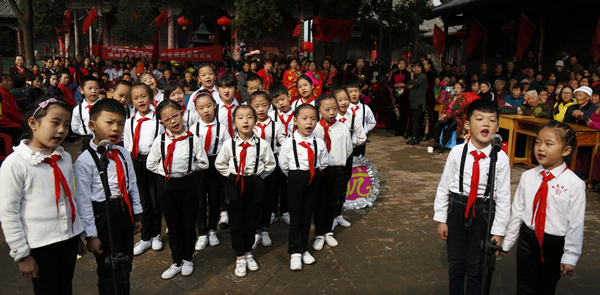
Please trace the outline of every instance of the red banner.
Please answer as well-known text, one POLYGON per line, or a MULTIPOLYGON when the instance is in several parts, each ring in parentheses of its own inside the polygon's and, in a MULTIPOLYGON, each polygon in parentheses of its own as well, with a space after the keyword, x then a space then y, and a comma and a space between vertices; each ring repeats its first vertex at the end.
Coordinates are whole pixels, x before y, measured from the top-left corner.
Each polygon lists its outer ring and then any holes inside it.
POLYGON ((90 25, 91 26, 98 18, 98 16, 96 12, 94 6, 86 18, 82 27, 83 32, 84 36, 87 32, 90 25))
POLYGON ((592 47, 591 47, 589 55, 592 56, 596 56, 600 55, 600 18, 599 20, 596 29, 596 30, 592 43, 592 47))
POLYGON ((350 40, 356 18, 342 20, 332 19, 327 19, 315 17, 313 21, 312 28, 313 39, 316 40, 328 42, 345 42, 350 40))
POLYGON ((443 53, 443 49, 445 42, 447 36, 446 35, 438 26, 434 24, 433 41, 433 45, 437 50, 439 55, 443 53))
MULTIPOLYGON (((222 61, 222 46, 217 45, 212 46, 177 49, 164 49, 160 51, 160 60, 193 61, 222 61)), ((151 59, 153 49, 129 48, 103 46, 101 58, 104 60, 109 59, 120 59, 126 56, 133 58, 137 58, 146 57, 147 59, 151 59)), ((93 47, 94 52, 98 52, 95 44, 93 47)))
POLYGON ((523 54, 526 50, 533 35, 534 35, 536 27, 524 14, 522 14, 520 24, 519 31, 519 35, 516 53, 519 59, 522 59, 523 54))

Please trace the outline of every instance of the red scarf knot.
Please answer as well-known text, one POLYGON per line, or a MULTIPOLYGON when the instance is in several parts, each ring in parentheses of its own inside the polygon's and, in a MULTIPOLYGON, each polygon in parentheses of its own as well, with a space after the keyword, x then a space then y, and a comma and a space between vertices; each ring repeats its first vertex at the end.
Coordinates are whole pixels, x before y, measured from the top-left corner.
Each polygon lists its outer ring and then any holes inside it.
POLYGON ((300 142, 299 145, 307 149, 308 157, 308 165, 310 169, 310 173, 311 177, 309 183, 309 185, 312 181, 315 173, 314 161, 315 163, 315 156, 313 151, 310 146, 311 144, 307 142, 300 142))
POLYGON ((141 127, 143 122, 150 120, 149 118, 144 117, 142 118, 137 120, 137 126, 136 126, 133 138, 132 157, 134 161, 137 157, 138 152, 139 148, 139 143, 141 127))
POLYGON ((474 158, 471 181, 470 187, 470 191, 468 199, 467 206, 465 213, 465 218, 468 218, 469 212, 472 206, 473 210, 473 217, 475 217, 475 202, 477 198, 478 193, 479 181, 480 171, 479 164, 479 160, 487 157, 483 152, 479 153, 475 150, 470 153, 474 156, 474 158))
POLYGON ((58 202, 61 195, 61 184, 68 198, 69 203, 71 210, 72 223, 71 226, 73 232, 73 226, 76 216, 76 212, 73 201, 70 189, 66 180, 62 172, 56 163, 61 159, 61 155, 53 155, 50 157, 46 158, 41 162, 49 164, 53 169, 55 188, 55 194, 57 210, 57 219, 59 216, 59 204, 58 202))
MULTIPOLYGON (((113 149, 105 155, 109 158, 115 162, 118 182, 119 187, 120 191, 123 196, 121 203, 124 199, 131 217, 132 222, 134 222, 132 212, 131 201, 129 198, 127 188, 125 173, 123 168, 123 164, 119 156, 119 152, 117 149, 113 149)), ((123 206, 123 212, 125 209, 123 206)))
POLYGON ((333 123, 326 123, 324 119, 321 119, 320 124, 323 127, 324 131, 324 140, 326 144, 327 149, 328 153, 331 149, 331 139, 329 133, 329 129, 334 123, 335 125, 335 119, 333 123))
POLYGON ((171 171, 175 147, 177 142, 181 141, 186 139, 192 135, 192 133, 188 130, 185 134, 177 138, 173 139, 171 143, 168 145, 165 157, 165 163, 163 163, 164 168, 165 172, 165 178, 166 176, 165 183, 166 181, 167 183, 170 178, 171 171))

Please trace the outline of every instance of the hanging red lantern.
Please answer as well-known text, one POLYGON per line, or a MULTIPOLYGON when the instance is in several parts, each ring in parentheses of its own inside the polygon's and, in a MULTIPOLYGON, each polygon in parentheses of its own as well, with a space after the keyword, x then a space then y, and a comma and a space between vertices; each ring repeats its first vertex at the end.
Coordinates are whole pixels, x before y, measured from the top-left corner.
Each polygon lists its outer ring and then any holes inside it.
POLYGON ((516 35, 519 29, 519 26, 513 21, 511 21, 511 22, 504 25, 501 29, 501 30, 503 34, 511 36, 516 35))
POLYGON ((220 17, 217 21, 217 24, 221 26, 222 26, 222 30, 225 30, 227 26, 229 26, 231 23, 231 19, 225 16, 222 16, 224 17, 220 17))
POLYGON ((182 29, 182 30, 186 30, 187 28, 187 26, 191 26, 192 25, 192 21, 187 19, 183 16, 180 16, 177 21, 179 25, 183 26, 182 29))
POLYGON ((456 33, 457 38, 464 40, 468 39, 468 38, 470 34, 470 30, 468 30, 465 28, 458 30, 456 33))

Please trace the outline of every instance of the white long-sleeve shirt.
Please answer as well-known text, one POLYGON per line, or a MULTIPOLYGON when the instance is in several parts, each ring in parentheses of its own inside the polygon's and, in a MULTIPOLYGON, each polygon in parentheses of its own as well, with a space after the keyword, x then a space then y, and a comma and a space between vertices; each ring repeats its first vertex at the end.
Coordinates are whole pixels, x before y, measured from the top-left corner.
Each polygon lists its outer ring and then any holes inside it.
MULTIPOLYGON (((224 124, 227 129, 230 124, 232 124, 234 110, 239 106, 239 103, 234 99, 232 103, 235 107, 234 106, 231 110, 231 120, 228 116, 228 110, 223 102, 218 103, 217 110, 217 117, 220 123, 224 124)), ((234 134, 236 129, 233 125, 234 134)))
POLYGON ((185 108, 187 109, 183 111, 183 121, 186 127, 189 128, 193 125, 197 123, 201 118, 199 114, 197 113, 195 109, 189 109, 185 108))
MULTIPOLYGON (((293 111, 299 107, 300 105, 305 104, 306 104, 305 100, 303 98, 299 98, 299 99, 293 102, 291 106, 292 111, 293 111)), ((316 98, 314 99, 307 104, 309 104, 315 106, 316 100, 316 98)))
POLYGON ((76 134, 84 136, 85 135, 93 135, 93 132, 89 129, 89 125, 90 115, 89 117, 90 109, 87 107, 94 104, 90 104, 84 99, 82 103, 74 107, 72 114, 71 124, 71 128, 76 134))
POLYGON ((348 106, 347 112, 353 113, 353 109, 356 116, 357 121, 362 123, 365 134, 367 134, 376 127, 376 121, 373 113, 371 109, 366 105, 360 102, 356 105, 350 103, 349 108, 348 106))
MULTIPOLYGON (((17 262, 30 254, 31 250, 69 239, 80 234, 84 229, 78 214, 72 226, 72 214, 68 198, 62 185, 57 210, 57 201, 55 195, 55 182, 53 170, 50 164, 41 163, 48 156, 35 151, 21 141, 12 154, 7 157, 0 167, 0 187, 2 191, 2 197, 0 197, 0 220, 6 242, 10 249, 10 256, 17 262)), ((74 198, 72 160, 70 155, 61 147, 57 147, 51 155, 61 155, 61 159, 56 162, 65 178, 72 197, 74 198)), ((73 199, 75 210, 77 210, 77 205, 73 199)))
POLYGON ((363 128, 361 123, 355 117, 354 124, 352 121, 353 116, 352 116, 351 112, 346 112, 345 116, 343 116, 338 113, 336 119, 337 120, 345 124, 352 132, 352 143, 354 147, 361 146, 365 144, 367 139, 367 136, 363 128))
MULTIPOLYGON (((104 191, 98 169, 90 152, 84 151, 78 158, 74 165, 74 171, 77 195, 76 200, 78 207, 78 213, 84 226, 83 238, 98 234, 96 227, 92 202, 102 202, 106 200, 104 191)), ((112 149, 116 149, 120 151, 123 170, 126 173, 125 178, 127 182, 127 192, 131 201, 132 213, 134 215, 143 213, 141 205, 136 176, 130 154, 125 148, 113 144, 112 149)), ((116 162, 109 158, 107 170, 108 181, 111 194, 111 199, 121 198, 123 195, 119 187, 116 162)), ((93 150, 97 150, 97 146, 92 139, 90 146, 93 150)), ((99 159, 101 154, 96 153, 99 159)))
POLYGON ((286 176, 287 176, 290 170, 310 171, 310 166, 314 166, 314 163, 309 163, 307 149, 300 145, 301 142, 308 142, 316 157, 317 163, 314 169, 322 170, 330 165, 329 155, 326 148, 325 142, 321 139, 317 137, 312 133, 307 137, 303 137, 297 130, 293 135, 285 140, 281 147, 278 158, 279 166, 286 176), (298 165, 296 165, 293 146, 295 140, 298 160, 298 165), (317 152, 315 152, 315 145, 314 147, 315 140, 317 145, 317 152))
POLYGON ((209 125, 211 126, 211 142, 208 151, 207 156, 216 156, 221 149, 225 141, 230 138, 226 125, 218 122, 216 118, 209 124, 207 124, 201 120, 196 123, 189 128, 190 131, 203 140, 204 140, 203 144, 205 143, 209 125), (215 148, 215 143, 216 145, 216 151, 215 148))
MULTIPOLYGON (((170 171, 170 177, 175 178, 179 178, 187 176, 196 171, 208 169, 209 165, 207 156, 204 147, 204 139, 198 137, 192 133, 191 137, 193 141, 191 171, 189 170, 190 154, 190 137, 176 142, 173 154, 173 159, 170 171)), ((163 151, 166 157, 168 147, 176 137, 172 134, 167 133, 163 135, 158 136, 154 141, 150 152, 148 156, 146 165, 148 170, 166 177, 162 156, 163 151), (164 139, 164 150, 162 150, 162 142, 164 139)), ((185 129, 181 135, 177 137, 185 135, 188 129, 185 129)))
MULTIPOLYGON (((329 166, 345 166, 348 158, 352 155, 353 147, 351 138, 350 131, 346 125, 341 122, 337 121, 329 128, 328 133, 331 140, 331 149, 329 152, 329 159, 330 161, 329 166)), ((315 136, 319 138, 324 140, 324 128, 319 121, 314 131, 315 136)))
MULTIPOLYGON (((143 117, 150 119, 148 121, 144 121, 140 130, 140 133, 138 145, 138 154, 148 155, 154 141, 160 134, 164 133, 164 128, 159 123, 155 116, 154 111, 151 111, 143 117)), ((134 117, 126 120, 123 133, 124 135, 124 146, 131 154, 133 147, 134 132, 140 119, 142 118, 141 114, 137 112, 134 117)))
POLYGON ((268 144, 274 154, 277 155, 279 151, 280 145, 279 141, 285 138, 285 129, 282 124, 278 124, 269 117, 268 119, 263 122, 257 122, 253 128, 254 134, 262 139, 262 130, 258 124, 266 125, 265 130, 265 134, 264 139, 268 144))
MULTIPOLYGON (((448 214, 449 197, 451 193, 460 194, 459 182, 461 158, 465 144, 461 144, 454 147, 448 156, 440 182, 438 186, 434 206, 435 214, 433 219, 439 222, 446 223, 448 214)), ((491 230, 491 235, 505 236, 506 232, 506 226, 508 222, 510 214, 510 165, 508 157, 503 151, 498 152, 498 159, 496 165, 496 174, 494 198, 496 202, 495 215, 494 221, 491 230)), ((483 195, 487 187, 490 162, 491 144, 481 150, 475 148, 471 141, 468 142, 468 152, 465 160, 463 180, 463 195, 468 196, 471 189, 470 185, 473 171, 474 156, 470 153, 475 150, 485 153, 486 157, 479 160, 479 184, 477 190, 477 198, 488 198, 483 195)))
MULTIPOLYGON (((204 89, 204 86, 200 86, 200 88, 192 93, 188 101, 187 108, 190 109, 195 109, 195 105, 194 100, 193 100, 197 93, 204 89)), ((212 89, 210 89, 211 93, 217 104, 222 104, 222 101, 219 93, 216 88, 214 85, 212 89)), ((238 104, 237 103, 236 99, 234 97, 233 102, 234 103, 238 104)))
MULTIPOLYGON (((268 143, 255 135, 247 141, 250 145, 246 150, 246 154, 245 165, 243 173, 244 176, 250 176, 255 175, 254 171, 257 159, 257 144, 260 140, 260 151, 256 175, 260 175, 263 179, 270 175, 274 170, 276 166, 276 163, 274 155, 270 148, 268 143)), ((228 177, 232 174, 237 176, 239 172, 235 169, 234 156, 232 148, 232 140, 235 144, 235 158, 239 170, 240 164, 240 154, 242 150, 241 144, 245 142, 237 134, 232 138, 228 139, 224 144, 215 161, 215 167, 223 176, 228 177)))
MULTIPOLYGON (((561 263, 575 266, 581 254, 582 250, 586 201, 585 183, 578 177, 564 163, 558 167, 545 173, 549 172, 556 177, 548 182, 548 191, 546 207, 546 216, 544 232, 551 235, 565 237, 564 252, 561 259, 561 263)), ((532 224, 532 216, 535 196, 543 180, 541 173, 544 169, 541 165, 523 173, 513 201, 505 238, 502 245, 503 250, 509 251, 516 242, 521 224, 525 223, 528 228, 535 231, 535 224, 532 224)))
MULTIPOLYGON (((284 139, 292 135, 294 131, 294 122, 293 118, 294 116, 294 112, 290 107, 290 111, 286 113, 284 113, 277 109, 275 110, 270 110, 269 113, 270 118, 284 127, 285 137, 284 139), (289 120, 287 124, 287 130, 285 127, 284 122, 286 121, 289 120)), ((280 144, 284 143, 280 140, 280 144)))

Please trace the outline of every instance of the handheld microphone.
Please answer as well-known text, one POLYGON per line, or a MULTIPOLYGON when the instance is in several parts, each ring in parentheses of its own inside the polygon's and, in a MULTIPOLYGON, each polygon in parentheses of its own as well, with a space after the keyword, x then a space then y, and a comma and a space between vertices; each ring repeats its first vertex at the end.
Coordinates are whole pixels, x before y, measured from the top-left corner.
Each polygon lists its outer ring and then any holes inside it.
POLYGON ((492 149, 496 152, 500 152, 502 148, 502 138, 499 134, 495 134, 491 137, 492 149))
POLYGON ((103 154, 111 150, 112 146, 112 142, 106 139, 101 141, 100 142, 97 148, 97 152, 101 154, 103 154))

